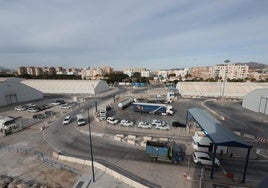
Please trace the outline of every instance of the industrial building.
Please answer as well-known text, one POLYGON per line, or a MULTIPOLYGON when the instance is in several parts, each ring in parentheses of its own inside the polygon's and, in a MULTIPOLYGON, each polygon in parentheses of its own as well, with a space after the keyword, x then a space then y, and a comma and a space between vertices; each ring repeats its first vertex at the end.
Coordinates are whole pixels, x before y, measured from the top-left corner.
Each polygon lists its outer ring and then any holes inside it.
POLYGON ((268 88, 268 83, 262 83, 240 82, 225 82, 227 83, 221 82, 178 82, 176 86, 176 87, 180 94, 184 97, 218 97, 237 98, 241 98, 241 99, 246 95, 256 89, 268 88))
POLYGON ((0 106, 4 106, 21 102, 25 102, 35 100, 44 98, 43 97, 43 93, 22 83, 21 84, 21 79, 13 78, 0 78, 0 106))
POLYGON ((50 94, 84 94, 93 95, 101 93, 109 90, 109 86, 105 81, 95 80, 94 81, 90 80, 29 80, 14 78, 0 78, 0 106, 4 106, 6 105, 13 104, 41 99, 43 98, 43 93, 50 94))
POLYGON ((109 86, 108 85, 105 81, 97 80, 43 80, 31 79, 29 80, 24 80, 20 83, 22 83, 40 91, 47 94, 88 94, 92 95, 104 92, 109 90, 109 86))
POLYGON ((255 112, 259 112, 268 115, 268 88, 263 88, 265 89, 257 89, 251 92, 244 96, 242 104, 243 107, 253 111, 255 112))

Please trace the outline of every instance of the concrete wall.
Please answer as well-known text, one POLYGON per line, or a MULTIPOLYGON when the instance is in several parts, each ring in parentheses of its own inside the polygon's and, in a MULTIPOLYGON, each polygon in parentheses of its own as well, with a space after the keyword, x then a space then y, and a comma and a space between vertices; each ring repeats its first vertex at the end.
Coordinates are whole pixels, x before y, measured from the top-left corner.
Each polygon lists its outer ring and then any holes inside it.
POLYGON ((30 87, 19 82, 9 81, 10 80, 6 80, 4 81, 0 81, 0 106, 6 106, 4 105, 14 104, 20 102, 24 102, 40 99, 44 98, 43 97, 43 93, 37 90, 30 87))
POLYGON ((243 107, 253 111, 263 113, 268 115, 268 88, 264 89, 257 89, 251 92, 244 96, 242 105, 243 107))
MULTIPOLYGON (((129 178, 124 176, 113 170, 108 168, 101 164, 97 162, 94 162, 94 167, 103 171, 115 178, 135 188, 147 188, 147 186, 145 186, 129 178)), ((58 154, 59 155, 52 155, 55 157, 59 159, 59 160, 71 162, 80 164, 84 165, 91 166, 91 162, 90 160, 86 160, 70 157, 58 154)))

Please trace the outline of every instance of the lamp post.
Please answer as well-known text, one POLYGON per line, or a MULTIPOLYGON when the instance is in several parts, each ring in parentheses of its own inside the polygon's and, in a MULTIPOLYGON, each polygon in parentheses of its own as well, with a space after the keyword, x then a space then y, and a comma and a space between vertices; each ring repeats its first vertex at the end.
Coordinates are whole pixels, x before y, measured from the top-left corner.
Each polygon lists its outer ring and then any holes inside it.
POLYGON ((225 100, 224 94, 225 90, 225 86, 227 79, 227 70, 228 72, 227 64, 231 61, 227 59, 224 61, 224 68, 225 66, 224 71, 223 85, 222 94, 222 100, 225 100))
POLYGON ((97 102, 96 95, 95 91, 96 93, 95 88, 93 84, 91 84, 92 87, 94 92, 94 96, 95 102, 94 101, 95 105, 95 111, 97 114, 98 109, 97 111, 97 102))
POLYGON ((94 168, 93 155, 92 143, 91 132, 90 120, 89 115, 89 107, 88 110, 88 117, 89 131, 89 136, 90 146, 91 160, 92 175, 93 182, 94 184, 95 180, 94 168))

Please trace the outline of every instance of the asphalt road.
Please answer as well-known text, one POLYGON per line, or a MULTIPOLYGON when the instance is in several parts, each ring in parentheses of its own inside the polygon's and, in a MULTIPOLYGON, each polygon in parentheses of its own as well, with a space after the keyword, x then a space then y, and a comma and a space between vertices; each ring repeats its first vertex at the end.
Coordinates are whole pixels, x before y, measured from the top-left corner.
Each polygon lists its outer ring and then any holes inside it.
MULTIPOLYGON (((170 163, 163 162, 151 163, 147 157, 143 148, 130 146, 126 144, 113 141, 108 138, 93 136, 93 145, 94 159, 128 176, 152 187, 158 187, 161 185, 165 187, 174 187, 174 185, 179 185, 176 187, 189 187, 189 184, 186 185, 183 177, 183 173, 189 170, 194 177, 198 177, 200 174, 201 167, 197 166, 190 161, 188 169, 188 159, 183 163, 178 165, 174 165, 170 163)), ((63 116, 51 123, 49 128, 43 132, 44 137, 47 141, 54 149, 63 153, 81 158, 90 158, 89 145, 89 140, 88 136, 76 130, 74 121, 70 124, 66 126, 61 125, 64 117, 63 116)), ((241 131, 246 131, 252 135, 256 130, 256 125, 259 126, 259 130, 264 137, 266 129, 263 117, 253 112, 244 111, 237 103, 212 103, 207 104, 212 108, 219 112, 227 118, 222 123, 232 130, 241 131)), ((187 109, 195 107, 201 108, 202 99, 180 99, 174 103, 175 113, 173 117, 157 116, 170 124, 173 120, 185 121, 186 113, 187 109)), ((257 180, 261 180, 268 172, 267 161, 250 161, 248 171, 247 178, 257 180)), ((244 167, 244 162, 237 160, 222 160, 223 168, 227 171, 235 172, 233 173, 241 178, 244 167)), ((116 112, 116 116, 121 119, 124 117, 138 121, 145 118, 151 119, 157 117, 153 115, 141 115, 137 113, 132 113, 132 108, 126 109, 127 115, 123 112, 116 112)), ((25 137, 25 142, 31 138, 29 131, 17 133, 25 137)), ((113 100, 109 97, 97 98, 99 107, 105 100, 113 100)), ((94 99, 89 102, 90 112, 94 111, 94 99)), ((70 115, 74 116, 82 110, 78 109, 70 112, 70 115)), ((214 176, 223 176, 222 170, 217 170, 214 176)), ((92 127, 102 132, 106 130, 100 130, 99 127, 92 127)), ((12 140, 6 139, 13 143, 17 140, 12 140)), ((1 145, 9 144, 1 142, 1 145)), ((82 109, 86 109, 89 107, 83 107, 82 109)), ((161 134, 166 132, 157 132, 161 134)), ((257 142, 251 141, 255 144, 257 142)))
MULTIPOLYGON (((95 160, 105 164, 119 171, 152 187, 164 186, 168 187, 172 187, 172 185, 178 185, 183 182, 181 178, 172 178, 175 176, 166 176, 167 172, 171 174, 182 174, 183 171, 187 171, 188 167, 187 161, 185 162, 178 167, 168 163, 160 162, 152 164, 147 157, 144 150, 138 147, 133 147, 123 144, 114 142, 109 139, 102 138, 93 136, 93 151, 95 160)), ((67 155, 70 155, 82 158, 90 158, 89 145, 89 140, 87 136, 79 132, 75 129, 75 123, 65 126, 61 125, 61 119, 53 123, 49 129, 45 130, 45 139, 54 146, 61 152, 67 155)), ((186 116, 186 109, 194 107, 198 107, 202 108, 201 105, 202 100, 198 99, 184 99, 174 105, 176 112, 173 118, 183 121, 186 116)), ((261 180, 267 170, 267 161, 251 161, 248 169, 248 173, 247 177, 256 180, 261 180)), ((225 170, 240 174, 239 177, 242 177, 242 173, 244 168, 244 163, 238 160, 227 160, 222 163, 225 170)), ((237 126, 237 115, 233 116, 229 115, 230 109, 226 108, 220 108, 222 113, 226 113, 230 119, 228 120, 234 122, 237 126), (235 120, 232 120, 235 116, 235 120)), ((198 176, 200 173, 200 167, 196 167, 191 161, 190 168, 194 175, 198 176)), ((223 177, 223 173, 219 170, 214 173, 223 177)), ((213 104, 214 108, 217 109, 217 105, 213 104)), ((72 112, 73 115, 78 112, 72 112)), ((98 99, 100 103, 102 99, 98 99)))

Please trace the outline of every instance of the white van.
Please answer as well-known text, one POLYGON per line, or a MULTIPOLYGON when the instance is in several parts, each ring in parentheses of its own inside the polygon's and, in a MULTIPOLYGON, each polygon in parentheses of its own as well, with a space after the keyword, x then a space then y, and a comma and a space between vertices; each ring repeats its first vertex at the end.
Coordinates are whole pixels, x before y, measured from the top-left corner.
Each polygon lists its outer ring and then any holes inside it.
POLYGON ((12 128, 16 128, 16 125, 15 118, 7 116, 0 116, 0 129, 9 130, 14 129, 12 128))
POLYGON ((83 116, 81 115, 83 114, 78 114, 76 115, 77 121, 78 126, 81 126, 86 124, 86 122, 83 116))

